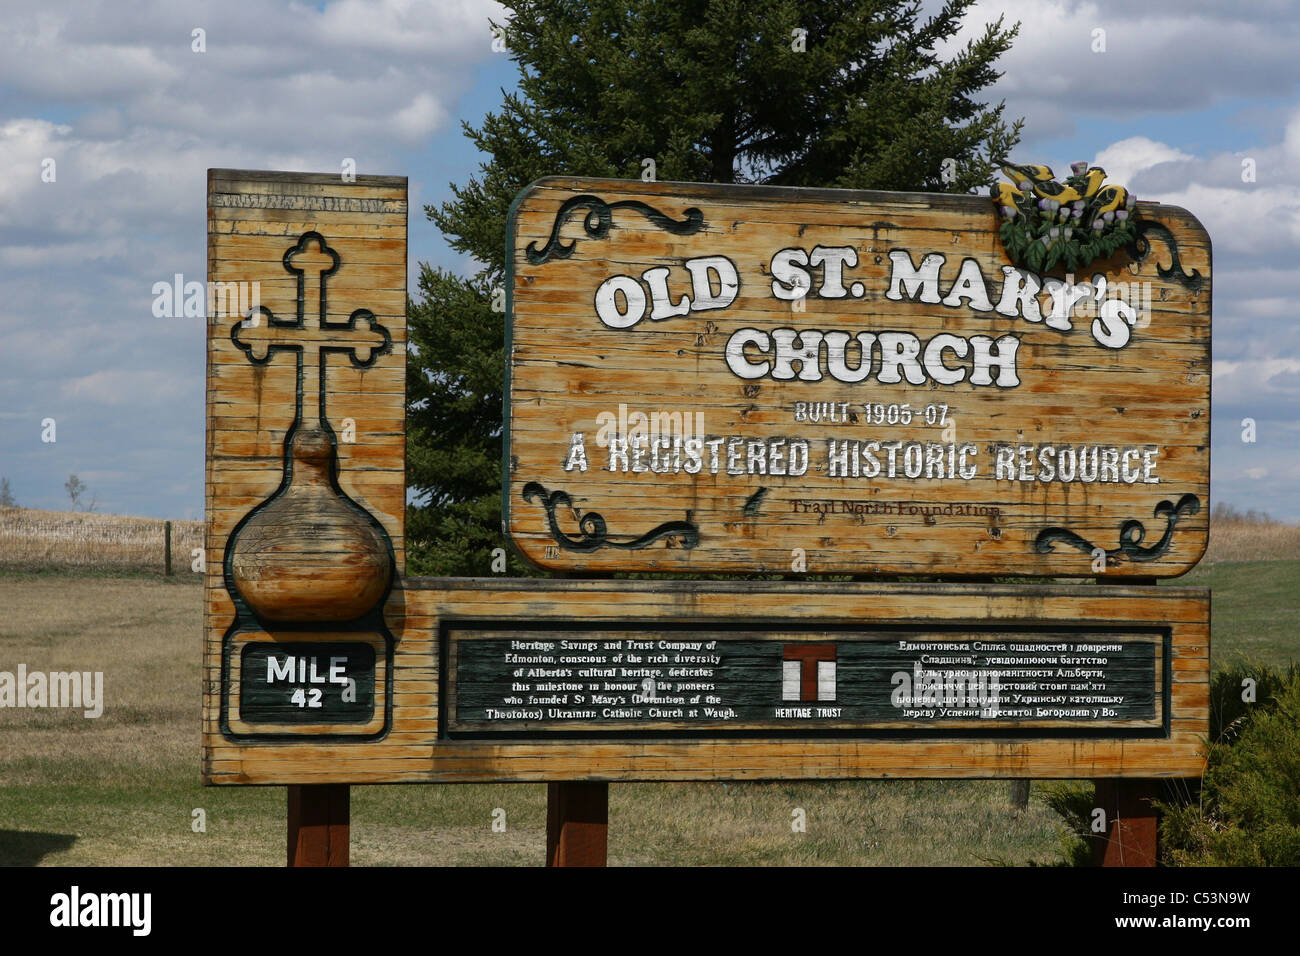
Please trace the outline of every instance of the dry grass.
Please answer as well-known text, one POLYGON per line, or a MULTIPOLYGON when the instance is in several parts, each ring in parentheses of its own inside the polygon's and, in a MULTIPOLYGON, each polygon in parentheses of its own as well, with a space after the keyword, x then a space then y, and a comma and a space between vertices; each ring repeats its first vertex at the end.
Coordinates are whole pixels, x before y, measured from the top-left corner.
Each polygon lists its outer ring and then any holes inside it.
POLYGON ((47 782, 66 773, 80 781, 120 779, 122 765, 132 766, 135 773, 150 773, 183 760, 197 768, 198 723, 200 695, 202 588, 171 585, 158 578, 0 577, 0 603, 7 611, 0 619, 0 670, 13 672, 21 662, 31 671, 87 671, 104 673, 104 714, 89 720, 78 709, 0 709, 0 726, 6 757, 0 761, 0 786, 47 782))
MULTIPOLYGON (((163 524, 162 520, 90 513, 49 511, 18 508, 0 508, 0 567, 34 570, 78 568, 106 570, 161 571, 163 564, 163 524)), ((1211 521, 1210 544, 1203 562, 1210 563, 1300 559, 1300 526, 1232 512, 1228 515, 1216 514, 1211 521)), ((172 521, 172 561, 177 574, 189 568, 193 549, 203 547, 203 523, 196 521, 172 521)))
POLYGON ((1264 520, 1225 519, 1216 517, 1211 520, 1209 548, 1202 562, 1208 564, 1272 560, 1300 560, 1300 525, 1264 520))
MULTIPOLYGON (((103 671, 104 715, 89 720, 76 710, 0 708, 0 865, 283 865, 286 792, 280 787, 201 787, 199 780, 202 588, 169 583, 162 579, 3 573, 0 584, 0 669, 103 671), (191 831, 193 809, 206 810, 206 833, 191 831)), ((1058 856, 1060 823, 1043 802, 1036 786, 1028 812, 1010 810, 1006 782, 895 781, 854 783, 620 784, 611 788, 610 860, 616 865, 781 864, 977 864, 994 860, 1050 862, 1058 856), (807 831, 799 834, 790 827, 795 807, 806 812, 807 831)), ((545 785, 421 785, 352 788, 352 862, 357 865, 540 865, 545 854, 545 785), (491 829, 496 807, 506 811, 506 832, 491 829)))
MULTIPOLYGON (((82 512, 66 512, 19 508, 0 508, 0 566, 27 570, 68 569, 162 570, 164 565, 164 524, 163 520, 82 512)), ((192 560, 192 549, 203 547, 203 523, 196 521, 172 521, 172 560, 175 574, 189 570, 192 560)))
MULTIPOLYGON (((285 795, 283 787, 204 788, 198 783, 202 590, 188 570, 188 528, 197 547, 199 523, 174 524, 175 579, 0 572, 0 669, 103 671, 104 716, 90 720, 71 710, 0 708, 0 865, 283 865, 285 795), (207 832, 195 834, 190 825, 194 808, 207 811, 207 832)), ((1060 823, 1035 785, 1027 812, 1009 811, 1005 781, 867 781, 853 783, 621 784, 611 788, 610 862, 617 864, 954 864, 1049 862, 1059 858, 1060 823), (795 807, 806 811, 807 833, 789 827, 795 807)), ((545 847, 545 788, 539 784, 353 787, 352 860, 357 865, 537 865, 545 847), (507 832, 492 831, 494 809, 506 810, 507 832)), ((1208 560, 1186 582, 1215 586, 1215 661, 1246 652, 1267 660, 1292 659, 1300 575, 1300 560, 1300 528, 1274 521, 1214 519, 1208 560)), ((3 508, 0 512, 0 564, 36 571, 61 561, 67 566, 160 569, 161 521, 3 508)))

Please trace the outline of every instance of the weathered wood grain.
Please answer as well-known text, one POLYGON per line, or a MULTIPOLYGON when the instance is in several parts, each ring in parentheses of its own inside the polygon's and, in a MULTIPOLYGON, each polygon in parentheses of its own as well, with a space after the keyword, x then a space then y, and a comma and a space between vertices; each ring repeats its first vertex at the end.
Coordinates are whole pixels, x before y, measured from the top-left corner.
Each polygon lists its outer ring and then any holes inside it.
MULTIPOLYGON (((614 581, 408 578, 390 595, 385 616, 395 639, 392 731, 381 741, 351 744, 304 739, 279 743, 226 742, 216 731, 212 698, 205 709, 205 779, 211 783, 249 783, 755 779, 895 777, 1171 777, 1199 775, 1203 767, 1202 738, 1208 731, 1209 595, 1203 589, 1076 585, 811 583, 797 582, 614 581), (464 628, 504 621, 544 627, 550 622, 571 622, 574 638, 637 621, 653 628, 686 621, 695 629, 747 626, 779 633, 859 624, 925 626, 982 633, 1034 623, 1048 629, 1084 625, 1098 633, 1167 628, 1170 663, 1168 729, 1147 728, 1140 737, 1105 738, 1081 729, 1047 735, 1036 727, 988 736, 970 732, 946 736, 895 731, 835 736, 725 736, 685 739, 647 733, 634 739, 456 739, 446 736, 443 624, 464 628)), ((209 635, 208 682, 218 679, 210 654, 220 635, 209 635)))
MULTIPOLYGON (((1153 239, 1140 260, 1121 252, 1077 278, 1104 277, 1108 292, 1139 309, 1124 347, 1106 348, 1092 332, 1101 304, 1087 297, 1060 323, 1047 291, 1036 294, 1037 316, 976 310, 969 295, 952 306, 918 300, 924 289, 888 297, 896 253, 915 268, 925 254, 941 254, 937 295, 947 297, 966 260, 977 266, 995 308, 1006 277, 994 204, 982 197, 810 190, 550 178, 522 192, 511 213, 505 526, 519 552, 539 566, 575 573, 633 569, 680 572, 808 570, 863 573, 1173 576, 1192 568, 1206 548, 1208 515, 1211 267, 1209 240, 1196 220, 1179 208, 1142 204, 1137 211, 1171 230, 1188 283, 1159 273, 1173 261, 1165 242, 1153 239), (1018 337, 1015 387, 973 386, 971 361, 946 351, 948 366, 967 369, 962 382, 941 385, 925 364, 923 382, 881 383, 882 347, 874 342, 874 374, 858 383, 835 379, 825 349, 815 360, 818 380, 804 380, 802 360, 788 362, 789 381, 775 378, 775 329, 798 331, 913 334, 923 344, 937 335, 1018 337), (630 312, 628 293, 639 288, 649 314, 655 295, 645 270, 666 268, 667 307, 697 298, 687 260, 721 255, 734 264, 738 288, 730 305, 613 327, 598 314, 597 291, 614 276, 629 277, 615 309, 630 312), (843 266, 839 296, 825 266, 809 267, 813 290, 796 304, 775 297, 774 256, 780 249, 851 248, 857 264, 843 266), (648 445, 640 462, 616 457, 607 439, 636 432, 640 413, 642 434, 714 441, 742 449, 738 459, 713 459, 711 448, 648 445), (741 354, 768 373, 742 379, 726 363, 728 342, 745 328, 769 337, 741 354), (1076 464, 1082 448, 1090 456, 1148 453, 1152 466, 1144 476, 1076 464), (770 450, 808 440, 808 469, 801 475, 772 473, 770 450), (923 466, 928 448, 968 446, 973 475, 923 466), (834 467, 831 442, 857 441, 842 470, 834 467), (1016 450, 1016 468, 997 470, 999 448, 1016 450), (1065 482, 1054 466, 1062 452, 1076 457, 1065 482), (881 445, 900 441, 892 476, 881 445), (1183 502, 1168 543, 1166 512, 1183 502), (563 206, 580 196, 594 200, 560 215, 563 206), (579 434, 586 464, 569 455, 579 434), (1020 446, 1027 447, 1031 467, 1019 469, 1020 446), (868 442, 880 472, 861 455, 868 442), (702 226, 681 235, 694 213, 702 226), (906 455, 920 456, 921 470, 906 465, 906 455), (1101 569, 1094 549, 1109 553, 1101 569)), ((862 354, 852 345, 844 361, 852 373, 862 354)))
MULTIPOLYGON (((966 584, 428 579, 404 578, 405 288, 405 183, 401 179, 212 171, 209 212, 210 280, 259 283, 260 304, 281 319, 297 314, 298 278, 285 271, 284 254, 313 232, 341 258, 324 303, 308 282, 302 308, 323 314, 326 327, 261 328, 262 340, 299 347, 250 363, 232 313, 209 318, 203 777, 208 784, 317 784, 410 782, 950 777, 1195 777, 1209 714, 1208 595, 1192 589, 966 584), (760 719, 706 731, 667 719, 612 735, 606 726, 499 726, 480 723, 465 737, 450 717, 458 674, 451 635, 496 635, 504 623, 573 635, 721 629, 772 641, 833 643, 847 633, 1108 634, 1151 646, 1153 665, 1129 659, 1112 669, 1134 709, 1111 721, 1024 721, 989 731, 956 723, 921 732, 901 722, 825 722, 806 731, 760 719), (275 686, 296 643, 324 669, 337 643, 368 644, 374 661, 359 715, 331 696, 328 721, 292 712, 275 686), (330 349, 357 309, 370 309, 392 346, 367 368, 330 349), (287 656, 249 655, 265 673, 240 673, 249 645, 269 645, 287 656), (239 711, 245 689, 258 721, 239 711)), ((1114 550, 1123 520, 1140 520, 1149 546, 1162 532, 1153 510, 1161 498, 1196 493, 1204 508, 1181 517, 1168 550, 1152 563, 1122 561, 1105 574, 1167 574, 1192 565, 1204 543, 1209 250, 1193 221, 1169 211, 1185 263, 1208 278, 1196 294, 1174 283, 1155 284, 1149 324, 1136 327, 1131 347, 1115 352, 1081 347, 1085 323, 1068 332, 882 298, 890 251, 910 235, 917 245, 997 266, 999 254, 969 198, 788 191, 766 194, 700 187, 706 227, 699 236, 670 236, 634 212, 615 212, 609 239, 591 240, 572 216, 559 236, 577 240, 572 257, 515 272, 512 342, 510 530, 527 555, 572 570, 790 569, 791 549, 803 548, 807 571, 1094 574, 1088 554, 1063 549, 1026 560, 1025 548, 1051 521, 1114 550), (1039 484, 977 475, 953 492, 947 478, 896 482, 830 478, 822 461, 801 478, 667 475, 631 470, 601 489, 569 483, 563 462, 576 421, 592 433, 598 416, 625 403, 631 410, 700 412, 704 435, 910 439, 975 444, 985 462, 1000 444, 1042 441, 1160 448, 1161 484, 1039 484), (617 336, 590 329, 592 288, 610 274, 664 263, 679 284, 682 258, 701 254, 702 241, 732 253, 744 278, 734 313, 753 327, 868 328, 885 319, 919 335, 1022 333, 1022 387, 981 396, 969 389, 852 386, 763 380, 747 393, 710 371, 732 330, 721 309, 617 336), (852 305, 813 298, 797 313, 753 288, 770 281, 771 236, 789 234, 789 245, 853 244, 863 252, 858 277, 873 290, 852 305), (643 552, 598 550, 570 556, 539 523, 539 499, 522 503, 520 461, 541 470, 530 478, 573 497, 554 508, 559 527, 576 538, 593 512, 605 515, 613 541, 652 518, 698 522, 702 544, 691 550, 672 532, 643 552), (950 404, 947 425, 870 424, 866 403, 950 404), (854 390, 858 421, 793 422, 797 402, 845 401, 854 390), (951 502, 967 506, 960 514, 933 509, 951 502)), ((519 241, 545 237, 570 185, 539 187, 516 214, 519 241)), ((679 186, 635 186, 645 201, 680 219, 679 186)), ((767 666, 751 656, 738 664, 762 696, 767 666)), ((863 679, 846 651, 841 681, 863 679)), ((1118 280, 1129 266, 1118 258, 1105 268, 1118 280)), ((1144 281, 1155 268, 1149 258, 1133 274, 1144 281)))
MULTIPOLYGON (((392 586, 404 567, 405 435, 406 179, 358 176, 352 183, 333 175, 210 170, 208 206, 209 283, 228 283, 209 318, 207 454, 207 597, 205 615, 205 746, 292 733, 324 739, 375 738, 391 723, 390 687, 405 686, 391 671, 391 638, 383 619, 388 606, 399 603, 392 586), (304 640, 331 647, 339 642, 366 643, 374 650, 373 712, 368 720, 310 722, 310 695, 290 727, 280 720, 249 721, 240 714, 240 652, 252 641, 287 649, 304 640), (254 324, 232 305, 265 309, 254 324)), ((259 690, 259 713, 275 714, 281 703, 259 690)))

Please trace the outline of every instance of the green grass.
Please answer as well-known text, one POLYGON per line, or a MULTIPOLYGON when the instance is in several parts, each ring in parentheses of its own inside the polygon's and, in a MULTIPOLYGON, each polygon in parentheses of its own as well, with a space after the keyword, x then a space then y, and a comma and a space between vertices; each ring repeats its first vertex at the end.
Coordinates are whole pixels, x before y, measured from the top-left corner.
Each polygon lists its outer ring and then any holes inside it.
MULTIPOLYGON (((199 783, 199 710, 202 589, 143 575, 27 574, 0 572, 0 668, 104 670, 107 705, 103 716, 92 721, 65 711, 0 709, 0 865, 283 865, 285 792, 281 787, 202 787, 199 783), (206 833, 192 832, 194 809, 206 811, 206 833)), ((1062 824, 1035 785, 1027 811, 1011 811, 1006 781, 864 781, 752 783, 621 784, 610 787, 610 861, 622 865, 834 865, 1052 863, 1059 859, 1062 824), (795 809, 804 810, 806 832, 792 830, 795 809)), ((355 865, 538 865, 545 847, 545 787, 540 785, 416 785, 352 788, 352 860, 355 865), (493 831, 493 811, 505 810, 506 831, 493 831)), ((1291 622, 1300 603, 1300 560, 1217 565, 1173 582, 1214 588, 1212 654, 1217 666, 1240 657, 1281 664, 1299 656, 1291 622)))
POLYGON ((1169 584, 1212 588, 1211 654, 1214 667, 1221 668, 1236 659, 1282 665, 1300 659, 1300 631, 1295 624, 1300 613, 1300 560, 1222 563, 1196 569, 1169 584))
MULTIPOLYGON (((1005 782, 873 781, 857 783, 677 784, 622 784, 611 787, 609 852, 612 865, 969 865, 1055 861, 1059 821, 1035 794, 1025 813, 1008 810, 1005 782), (791 828, 795 808, 805 810, 806 832, 791 828)), ((46 783, 0 793, 0 865, 283 865, 285 792, 280 787, 201 788, 194 774, 188 779, 46 783), (206 833, 192 832, 193 809, 206 812, 206 833)), ((534 785, 423 785, 352 788, 351 860, 354 865, 541 865, 545 846, 545 787, 534 785), (505 832, 493 832, 493 810, 505 810, 505 832)))

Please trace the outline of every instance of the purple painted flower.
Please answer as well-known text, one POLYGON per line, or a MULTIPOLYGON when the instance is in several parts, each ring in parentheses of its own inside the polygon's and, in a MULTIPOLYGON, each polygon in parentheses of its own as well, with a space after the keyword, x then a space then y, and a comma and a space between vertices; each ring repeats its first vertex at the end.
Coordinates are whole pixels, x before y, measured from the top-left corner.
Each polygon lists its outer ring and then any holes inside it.
POLYGON ((1016 217, 1016 209, 1012 206, 1001 206, 1002 215, 1006 218, 1010 219, 1016 217))
POLYGON ((1071 169, 1074 175, 1081 175, 1085 173, 1088 168, 1088 163, 1083 161, 1080 161, 1071 163, 1071 169))
POLYGON ((1083 208, 1077 205, 1072 214, 1072 218, 1076 220, 1082 219, 1084 212, 1083 208))
POLYGON ((1115 218, 1115 214, 1114 211, 1107 211, 1102 216, 1103 220, 1108 223, 1112 222, 1115 218))
POLYGON ((1033 186, 1028 179, 1019 181, 1017 184, 1018 189, 1023 192, 1029 192, 1033 186))
POLYGON ((1059 238, 1061 234, 1061 230, 1059 226, 1053 226, 1049 231, 1048 235, 1053 239, 1059 238))
POLYGON ((1048 208, 1048 204, 1049 200, 1041 198, 1037 202, 1037 208, 1041 210, 1045 210, 1048 208))
POLYGON ((1105 224, 1101 219, 1095 219, 1092 223, 1092 229, 1095 231, 1099 231, 1104 228, 1105 224))
POLYGON ((1045 235, 1041 237, 1041 241, 1044 246, 1050 246, 1051 242, 1050 237, 1045 235))
POLYGON ((1127 210, 1122 209, 1115 212, 1115 216, 1117 220, 1122 222, 1128 219, 1129 214, 1127 210))
POLYGON ((1127 197, 1126 206, 1130 210, 1134 208, 1136 204, 1136 196, 1130 192, 1127 197))

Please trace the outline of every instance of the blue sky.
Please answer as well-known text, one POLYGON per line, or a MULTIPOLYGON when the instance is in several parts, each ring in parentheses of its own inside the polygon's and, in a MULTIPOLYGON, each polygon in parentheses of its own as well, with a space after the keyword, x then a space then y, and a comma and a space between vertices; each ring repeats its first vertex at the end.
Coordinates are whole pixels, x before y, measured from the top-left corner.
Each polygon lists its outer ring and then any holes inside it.
MULTIPOLYGON (((501 6, 482 0, 340 0, 312 5, 252 0, 114 3, 7 0, 0 17, 0 472, 25 507, 66 508, 65 480, 76 472, 104 512, 199 519, 203 508, 204 321, 153 317, 153 284, 179 274, 202 281, 205 269, 204 177, 208 166, 335 171, 350 156, 361 173, 405 174, 411 179, 411 284, 421 260, 461 271, 469 268, 419 212, 475 172, 480 159, 460 131, 460 120, 477 123, 515 83, 514 64, 492 49, 487 17, 502 18, 501 6), (56 420, 56 442, 42 442, 42 421, 56 420), (41 182, 42 161, 55 159, 55 182, 41 182), (203 28, 206 52, 192 51, 194 29, 203 28)), ((978 3, 966 21, 969 36, 1002 13, 1022 31, 990 96, 1027 121, 1017 159, 1065 168, 1073 159, 1098 162, 1141 197, 1184 205, 1204 222, 1215 242, 1213 499, 1300 521, 1300 322, 1291 306, 1300 241, 1300 13, 1291 2, 1213 3, 1197 1, 1079 2, 978 3), (1241 420, 1256 420, 1257 442, 1241 442, 1241 420), (1242 160, 1254 160, 1255 181, 1242 181, 1242 160)))

